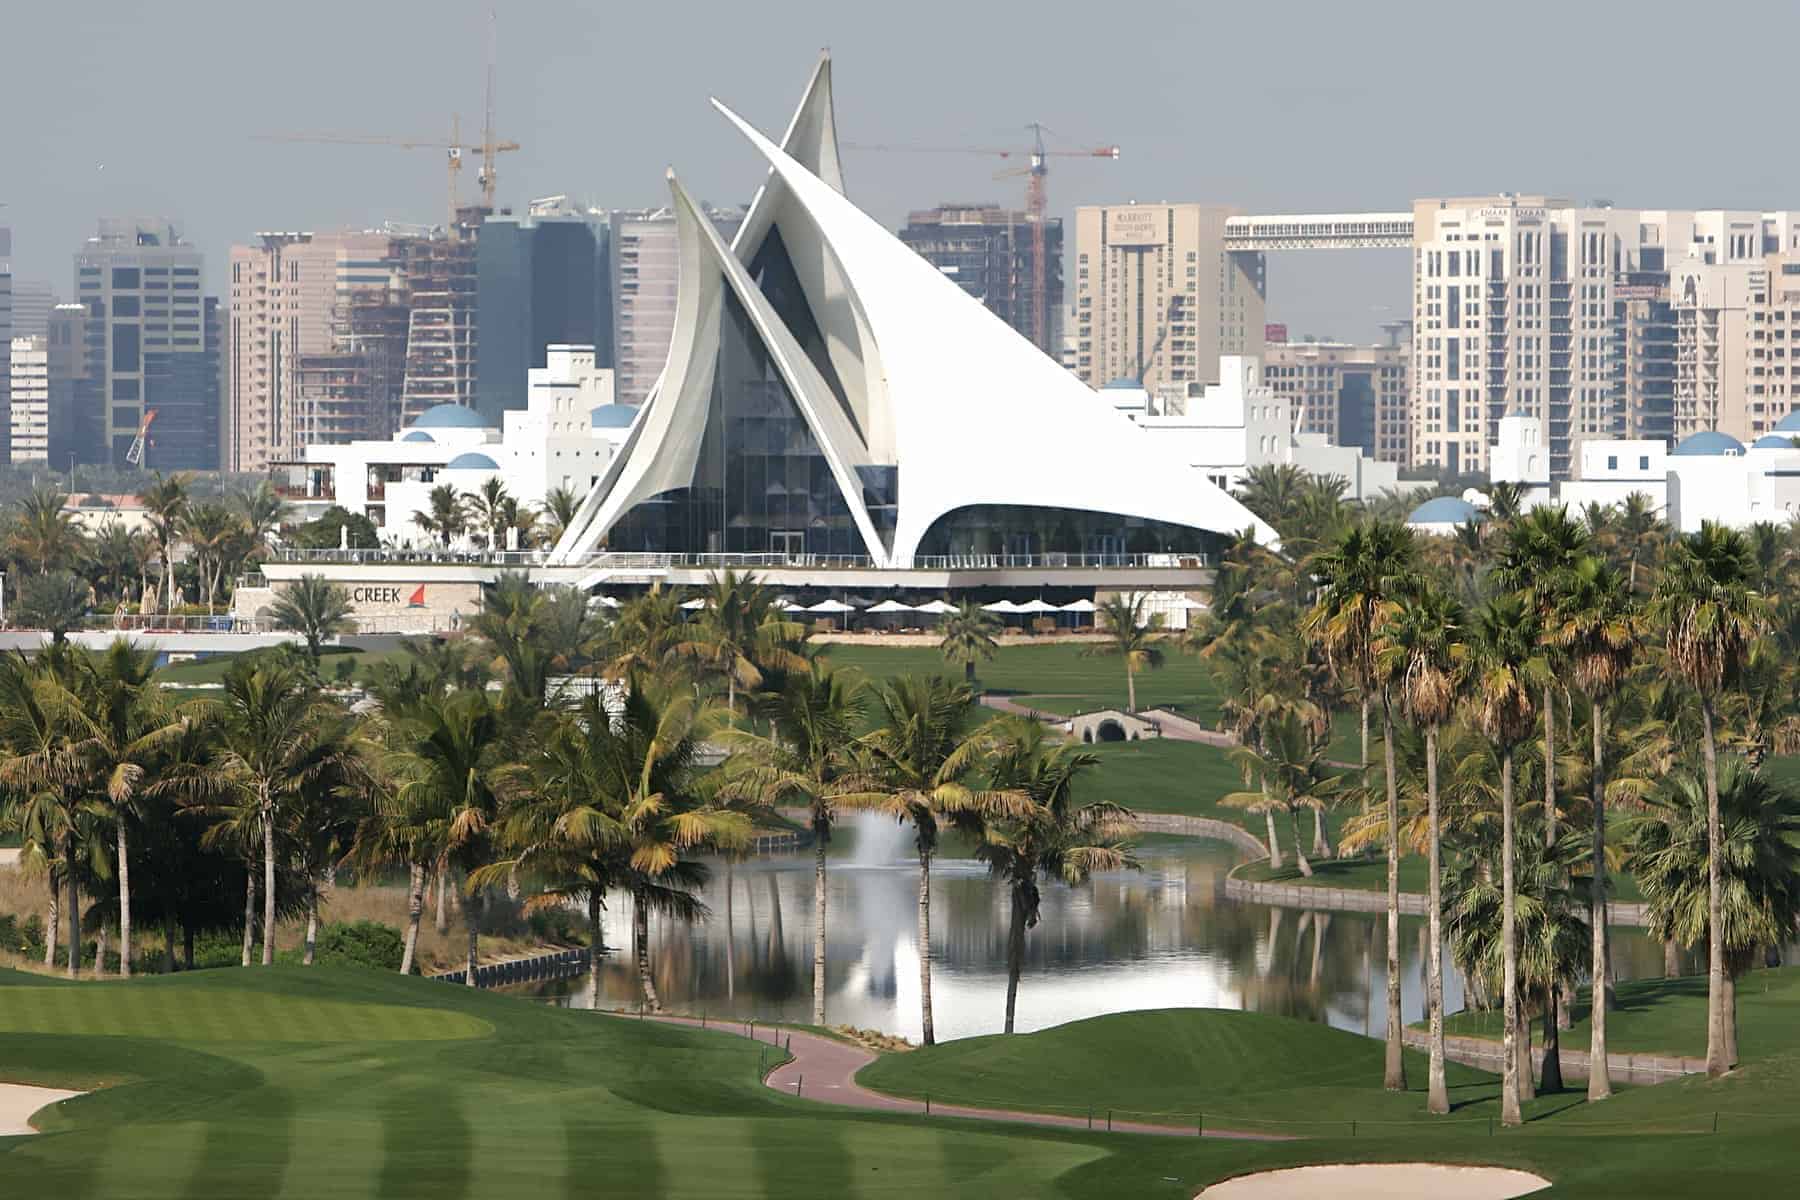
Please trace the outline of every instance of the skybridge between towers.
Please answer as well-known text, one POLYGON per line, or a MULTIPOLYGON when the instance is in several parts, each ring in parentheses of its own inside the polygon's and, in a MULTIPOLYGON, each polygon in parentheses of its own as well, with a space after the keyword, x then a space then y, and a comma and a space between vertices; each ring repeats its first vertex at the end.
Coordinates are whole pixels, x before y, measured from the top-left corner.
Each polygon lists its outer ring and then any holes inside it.
POLYGON ((1375 212, 1369 213, 1249 215, 1232 216, 1226 219, 1223 240, 1226 251, 1234 253, 1338 249, 1412 249, 1415 222, 1412 212, 1375 212))

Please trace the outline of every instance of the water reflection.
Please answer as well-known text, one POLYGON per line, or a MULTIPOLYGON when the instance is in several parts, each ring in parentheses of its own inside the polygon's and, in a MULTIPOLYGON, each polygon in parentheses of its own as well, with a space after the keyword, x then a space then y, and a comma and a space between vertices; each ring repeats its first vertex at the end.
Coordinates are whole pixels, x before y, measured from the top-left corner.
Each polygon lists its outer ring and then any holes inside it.
MULTIPOLYGON (((1234 902, 1223 895, 1223 882, 1236 857, 1230 846, 1201 840, 1165 839, 1141 846, 1142 871, 1097 876, 1085 889, 1045 887, 1041 925, 1028 935, 1017 1023, 1024 1032, 1110 1012, 1159 1007, 1221 1007, 1285 1015, 1379 1036, 1385 1025, 1385 919, 1378 914, 1315 913, 1234 902)), ((652 916, 652 970, 665 1007, 741 1019, 810 1021, 813 930, 813 859, 808 852, 715 866, 704 896, 712 916, 694 927, 652 916)), ((917 1040, 920 1036, 916 865, 909 831, 876 815, 847 817, 832 845, 828 900, 827 1014, 831 1023, 873 1028, 917 1040)), ((950 849, 933 866, 934 1010, 940 1040, 999 1032, 1004 1017, 1006 898, 979 863, 950 849)), ((1423 1016, 1424 922, 1408 917, 1402 920, 1403 1016, 1410 1022, 1423 1016)), ((1662 948, 1635 931, 1614 934, 1615 976, 1625 979, 1662 974, 1662 948)), ((601 1004, 633 1008, 638 996, 635 968, 621 949, 604 966, 601 1004)), ((630 899, 618 895, 610 899, 605 938, 611 947, 629 946, 630 899)), ((585 1007, 585 982, 557 981, 528 990, 585 1007)), ((1446 1004, 1453 1012, 1464 1003, 1463 986, 1447 958, 1446 1004)))

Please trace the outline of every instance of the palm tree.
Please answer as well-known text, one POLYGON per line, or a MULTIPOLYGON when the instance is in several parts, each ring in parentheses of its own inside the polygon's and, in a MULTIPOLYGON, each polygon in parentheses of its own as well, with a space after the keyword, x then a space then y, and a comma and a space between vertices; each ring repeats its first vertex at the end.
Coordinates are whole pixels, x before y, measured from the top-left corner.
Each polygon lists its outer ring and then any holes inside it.
POLYGON ((1254 746, 1239 746, 1230 755, 1244 769, 1246 777, 1253 772, 1260 776, 1261 791, 1227 794, 1220 803, 1266 813, 1272 867, 1279 870, 1281 862, 1273 815, 1279 809, 1289 816, 1297 866, 1303 876, 1312 877, 1313 871, 1305 855, 1298 822, 1300 809, 1323 810, 1341 787, 1337 776, 1326 760, 1327 746, 1304 719, 1302 708, 1288 704, 1259 723, 1254 746))
POLYGON ((973 686, 977 661, 992 661, 998 651, 997 634, 1002 626, 999 619, 972 599, 966 598, 959 602, 955 610, 944 614, 938 628, 941 638, 939 649, 946 662, 963 665, 966 682, 973 686))
POLYGON ((468 934, 465 986, 475 987, 484 890, 474 874, 491 861, 493 826, 501 810, 495 779, 505 758, 502 716, 484 691, 426 694, 394 715, 391 742, 404 758, 392 766, 399 781, 394 800, 411 825, 424 825, 441 848, 440 873, 452 867, 464 872, 463 910, 468 934))
POLYGON ((221 575, 234 544, 247 536, 241 519, 232 507, 221 501, 209 500, 191 503, 181 524, 182 531, 195 556, 205 603, 212 612, 221 575))
POLYGON ((623 869, 634 903, 634 953, 644 998, 653 1011, 661 1011, 648 958, 648 917, 652 910, 689 922, 705 917, 706 909, 694 894, 708 877, 704 863, 683 856, 697 850, 737 851, 748 843, 752 824, 745 814, 701 799, 695 757, 703 734, 714 724, 716 710, 698 701, 690 690, 673 681, 633 677, 628 680, 623 705, 616 718, 620 747, 617 785, 622 794, 623 869))
POLYGON ((262 845, 263 966, 273 964, 277 899, 277 834, 310 789, 336 779, 348 764, 351 745, 346 717, 322 698, 304 673, 279 661, 237 663, 225 676, 223 697, 209 717, 213 745, 206 763, 172 769, 169 784, 217 816, 239 821, 233 814, 253 814, 262 845))
MULTIPOLYGON (((1708 846, 1721 846, 1716 729, 1716 711, 1720 693, 1736 682, 1754 642, 1766 626, 1766 600, 1749 585, 1756 568, 1743 534, 1708 521, 1699 532, 1670 546, 1651 603, 1651 621, 1664 630, 1667 662, 1698 695, 1702 717, 1702 742, 1708 801, 1708 846)), ((1708 1075, 1717 1078, 1730 1068, 1729 1048, 1736 1040, 1725 1004, 1726 974, 1723 937, 1722 854, 1709 852, 1709 922, 1708 1075)))
POLYGON ((789 671, 805 669, 805 658, 797 649, 806 634, 803 626, 781 615, 772 592, 752 573, 739 574, 733 569, 710 575, 704 594, 706 606, 688 627, 686 637, 674 644, 673 653, 704 663, 723 677, 727 686, 727 709, 734 714, 738 688, 755 689, 762 686, 764 670, 774 669, 789 671))
POLYGON ((243 488, 230 494, 228 502, 247 532, 253 548, 258 549, 266 548, 283 523, 288 513, 288 506, 276 492, 268 480, 260 480, 254 488, 243 488))
POLYGON ((271 608, 271 616, 277 628, 301 634, 306 644, 308 656, 316 668, 320 658, 321 646, 326 639, 354 631, 355 625, 350 618, 352 608, 348 592, 319 574, 304 574, 278 596, 271 608))
POLYGON ((1071 887, 1084 885, 1094 872, 1135 868, 1138 863, 1125 839, 1134 830, 1129 810, 1109 802, 1076 803, 1075 793, 1079 778, 1099 764, 1098 756, 1067 743, 1049 745, 1043 725, 1035 720, 1009 719, 996 734, 990 780, 994 791, 1018 798, 1007 813, 986 819, 977 855, 1010 890, 1008 977, 1004 1033, 1014 1033, 1016 1003, 1026 932, 1038 924, 1041 899, 1039 880, 1057 880, 1071 887))
MULTIPOLYGON (((1495 573, 1502 587, 1519 593, 1535 608, 1541 624, 1549 627, 1571 570, 1588 549, 1589 537, 1579 522, 1572 519, 1563 505, 1542 505, 1508 525, 1495 573)), ((1546 839, 1553 839, 1557 833, 1555 692, 1559 682, 1554 650, 1551 646, 1552 670, 1546 676, 1542 698, 1546 839)))
POLYGON ((60 645, 66 642, 68 633, 81 627, 88 610, 88 584, 81 578, 66 570, 57 570, 46 574, 27 577, 21 585, 13 611, 15 623, 26 628, 41 628, 50 633, 54 644, 60 645))
POLYGON ((1251 467, 1244 476, 1237 490, 1238 497, 1243 505, 1285 536, 1291 517, 1300 509, 1308 475, 1297 465, 1268 463, 1251 467))
POLYGON ((502 479, 498 475, 487 478, 476 492, 465 494, 464 503, 471 522, 486 535, 487 546, 492 552, 506 549, 503 533, 510 523, 507 502, 511 498, 502 479))
POLYGON ((542 517, 547 523, 544 537, 549 544, 554 545, 573 522, 583 499, 574 489, 564 486, 552 487, 546 494, 542 506, 542 517))
POLYGON ((413 512, 412 523, 426 533, 438 539, 446 550, 467 530, 469 518, 465 498, 458 493, 452 484, 445 483, 434 487, 428 495, 428 510, 413 512))
POLYGON ((1616 525, 1616 543, 1625 553, 1627 564, 1627 588, 1633 595, 1638 594, 1639 565, 1657 566, 1657 551, 1668 541, 1668 531, 1652 500, 1642 492, 1633 492, 1624 499, 1616 525))
POLYGON ((144 541, 115 518, 103 523, 91 543, 89 557, 97 593, 123 601, 129 597, 133 583, 142 579, 147 564, 144 541))
POLYGON ((356 745, 363 764, 353 777, 361 783, 363 792, 362 813, 350 847, 350 859, 364 874, 372 874, 392 865, 403 865, 408 871, 408 918, 399 973, 409 975, 414 970, 428 874, 443 855, 448 832, 446 815, 436 806, 440 795, 426 787, 407 788, 407 784, 424 774, 414 759, 371 737, 365 737, 356 745))
POLYGON ((1502 864, 1502 985, 1504 1005, 1502 1124, 1521 1124, 1517 1039, 1521 1023, 1516 923, 1514 782, 1516 746, 1528 735, 1534 716, 1533 696, 1548 672, 1540 653, 1542 630, 1535 608, 1519 596, 1508 594, 1495 599, 1476 615, 1470 641, 1472 699, 1478 724, 1495 745, 1502 762, 1501 860, 1502 864))
POLYGON ((46 699, 55 715, 69 730, 88 786, 116 830, 116 877, 118 886, 120 974, 129 977, 132 945, 132 895, 129 876, 131 828, 142 817, 141 802, 151 784, 162 752, 188 732, 188 719, 169 706, 153 680, 155 653, 139 651, 121 636, 97 657, 76 659, 77 675, 72 688, 48 678, 46 699))
POLYGON ((172 610, 175 602, 175 574, 172 553, 188 508, 191 475, 179 473, 166 477, 157 471, 154 483, 138 494, 138 498, 147 510, 157 542, 158 556, 162 564, 166 590, 164 610, 172 610))
POLYGON ((1800 795, 1751 769, 1743 759, 1731 755, 1719 764, 1716 789, 1688 766, 1672 774, 1631 828, 1630 865, 1649 906, 1651 935, 1691 946, 1702 940, 1719 947, 1725 963, 1726 1063, 1737 1062, 1735 1009, 1736 979, 1753 966, 1763 948, 1791 942, 1800 914, 1800 795))
POLYGON ((39 575, 47 574, 54 568, 66 569, 78 565, 85 549, 86 537, 73 515, 65 510, 67 495, 50 486, 35 487, 19 501, 19 509, 7 538, 10 553, 39 575))
POLYGON ((825 1025, 827 878, 827 853, 839 797, 853 793, 859 781, 856 740, 867 708, 858 686, 824 664, 815 661, 807 672, 791 674, 769 710, 771 729, 767 739, 740 734, 730 742, 739 752, 727 763, 724 794, 768 807, 805 806, 814 839, 815 862, 813 996, 813 1024, 825 1025))
POLYGON ((684 638, 684 614, 678 594, 654 584, 648 592, 625 603, 620 609, 611 629, 611 650, 606 670, 616 677, 636 672, 654 672, 662 668, 675 648, 684 638))
POLYGON ((1428 900, 1427 1002, 1429 1029, 1428 1111, 1441 1115, 1450 1112, 1445 1075, 1442 942, 1442 833, 1439 790, 1438 741, 1440 728, 1454 714, 1468 652, 1463 640, 1464 611, 1458 601, 1428 583, 1407 599, 1377 641, 1380 675, 1397 680, 1402 703, 1413 723, 1423 729, 1427 796, 1428 900))
POLYGON ((1551 621, 1550 640, 1562 649, 1573 671, 1574 680, 1591 701, 1592 751, 1590 780, 1592 812, 1591 978, 1594 982, 1588 1100, 1603 1100, 1612 1094, 1607 1058, 1606 1018, 1608 1005, 1605 993, 1608 968, 1606 886, 1606 785, 1604 744, 1607 700, 1622 686, 1630 670, 1643 625, 1624 577, 1600 557, 1589 555, 1578 560, 1566 575, 1551 621))
POLYGON ((1399 522, 1382 521, 1347 529, 1312 560, 1312 572, 1319 586, 1318 598, 1301 627, 1322 645, 1333 677, 1357 690, 1362 701, 1364 737, 1362 757, 1365 778, 1369 768, 1367 733, 1370 702, 1380 702, 1386 773, 1388 895, 1387 908, 1387 1021, 1383 1084, 1388 1090, 1401 1091, 1406 1087, 1402 1045, 1399 949, 1398 800, 1392 715, 1387 677, 1380 674, 1375 645, 1401 599, 1413 586, 1418 551, 1412 531, 1399 522))
POLYGON ((1161 614, 1145 614, 1146 598, 1142 593, 1116 593, 1099 603, 1096 613, 1096 625, 1105 634, 1105 640, 1086 649, 1083 653, 1090 656, 1118 656, 1124 661, 1127 681, 1127 711, 1136 713, 1135 676, 1141 670, 1153 670, 1161 667, 1165 656, 1158 635, 1163 623, 1161 614))
POLYGON ((967 684, 953 684, 938 676, 905 675, 883 683, 875 693, 878 727, 859 740, 869 758, 871 785, 865 792, 842 798, 845 803, 875 808, 913 825, 919 864, 918 929, 923 1044, 935 1044, 931 990, 930 869, 940 836, 940 819, 972 825, 1002 802, 997 794, 971 786, 968 781, 988 743, 985 735, 964 732, 975 700, 967 684))

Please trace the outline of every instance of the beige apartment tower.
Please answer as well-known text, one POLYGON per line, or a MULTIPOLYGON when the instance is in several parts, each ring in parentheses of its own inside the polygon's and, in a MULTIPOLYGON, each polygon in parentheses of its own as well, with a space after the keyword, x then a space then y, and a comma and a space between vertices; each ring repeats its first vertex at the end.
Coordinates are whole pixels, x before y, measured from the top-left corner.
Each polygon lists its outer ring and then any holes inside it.
POLYGON ((1263 357, 1264 384, 1291 402, 1299 432, 1323 434, 1333 445, 1358 446, 1376 460, 1406 465, 1410 460, 1410 322, 1395 322, 1386 326, 1390 337, 1384 345, 1312 341, 1267 341, 1263 357))
POLYGON ((1224 222, 1236 210, 1222 206, 1180 203, 1080 206, 1075 217, 1074 316, 1075 370, 1082 380, 1096 389, 1118 378, 1141 379, 1152 392, 1217 382, 1220 355, 1260 355, 1263 350, 1265 271, 1262 253, 1227 251, 1224 222))

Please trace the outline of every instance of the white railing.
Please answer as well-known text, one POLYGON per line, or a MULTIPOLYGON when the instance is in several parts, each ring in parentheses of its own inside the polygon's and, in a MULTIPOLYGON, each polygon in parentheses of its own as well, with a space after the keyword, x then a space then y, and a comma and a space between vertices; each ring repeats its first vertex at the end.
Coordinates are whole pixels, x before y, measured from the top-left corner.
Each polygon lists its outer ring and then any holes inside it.
MULTIPOLYGON (((695 554, 599 551, 575 559, 552 563, 549 551, 516 551, 500 552, 424 549, 283 549, 276 551, 270 561, 286 563, 421 565, 462 565, 527 570, 553 566, 572 569, 647 570, 693 569, 716 570, 728 568, 751 569, 867 570, 880 566, 869 556, 771 553, 695 554)), ((1077 569, 1194 569, 1210 567, 1210 557, 1202 553, 1161 553, 1105 554, 1068 553, 925 555, 915 557, 911 566, 917 570, 1077 569)))

